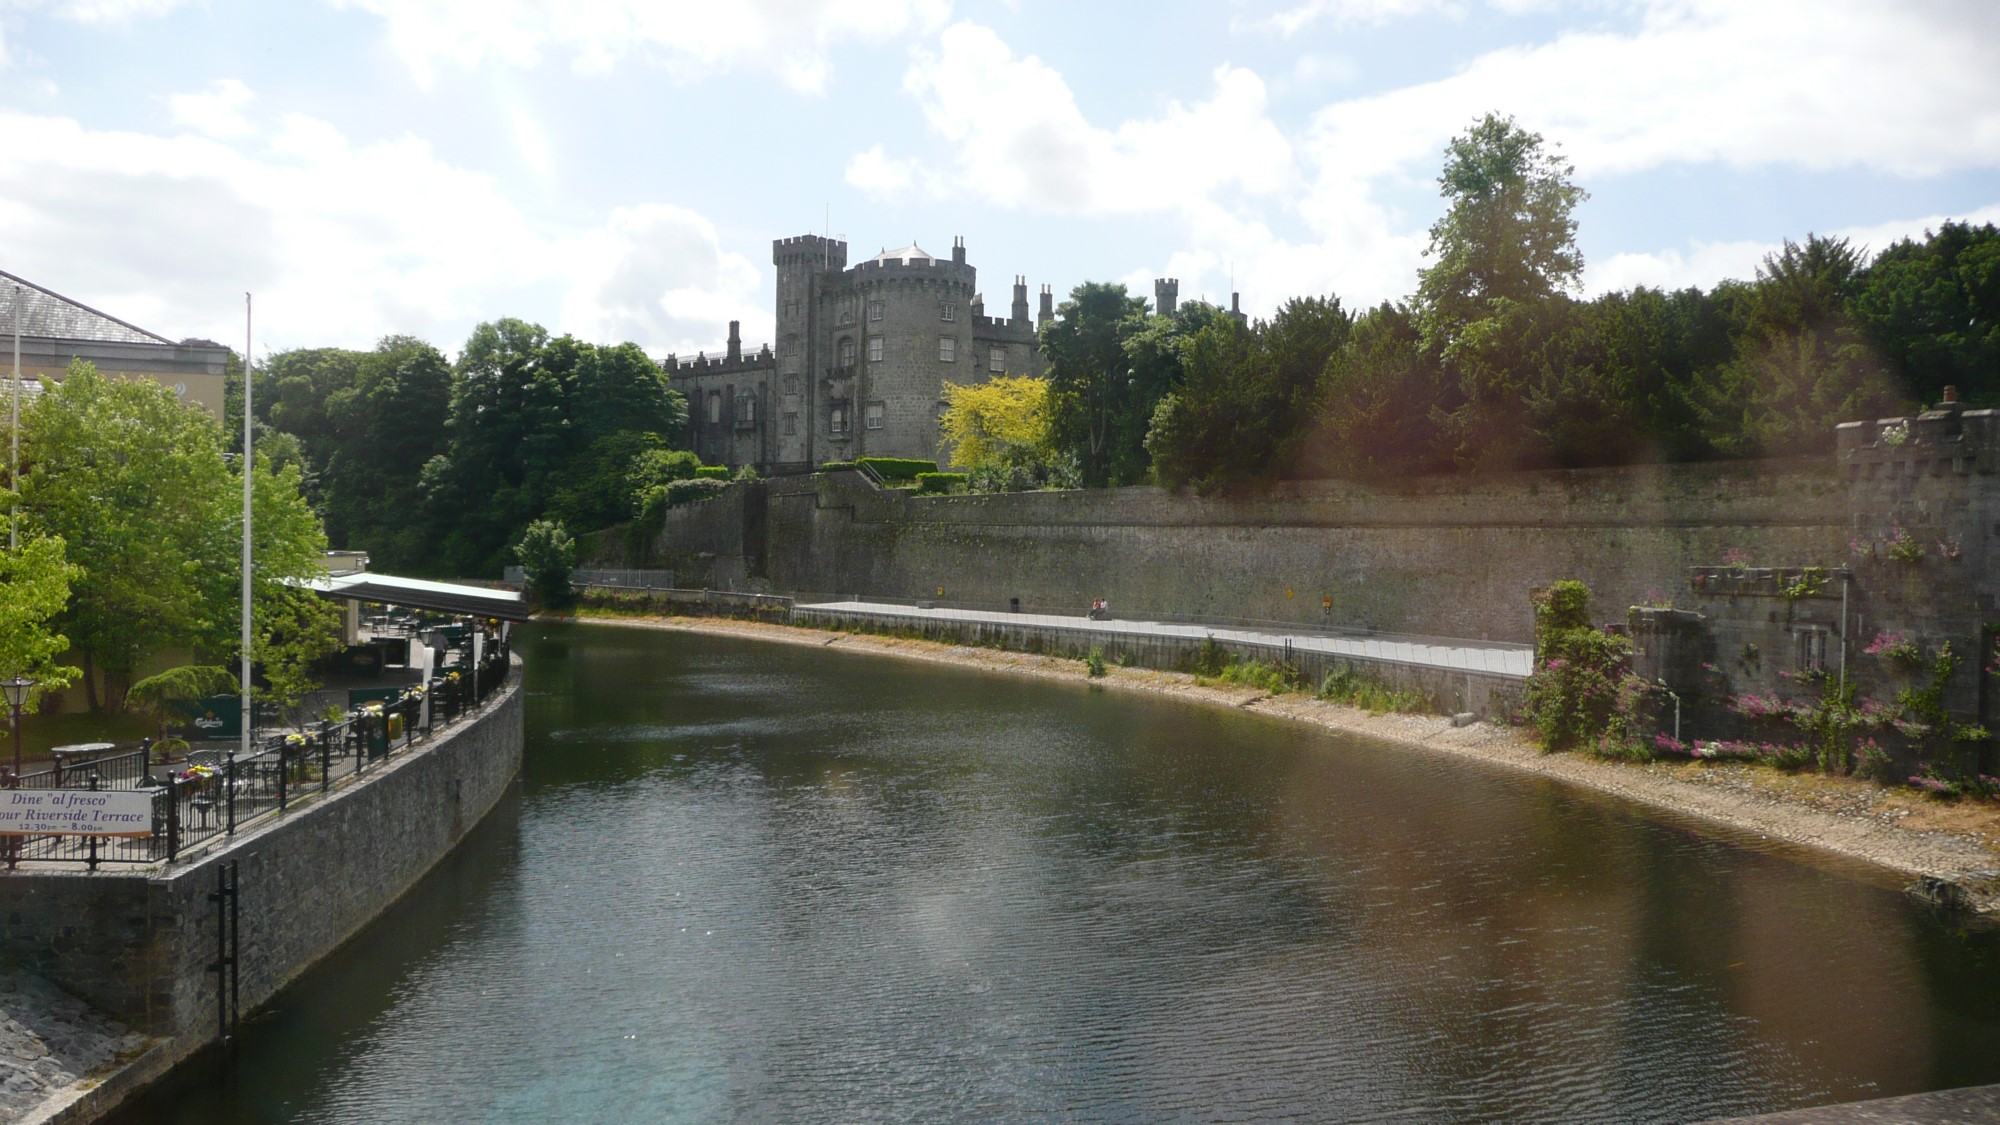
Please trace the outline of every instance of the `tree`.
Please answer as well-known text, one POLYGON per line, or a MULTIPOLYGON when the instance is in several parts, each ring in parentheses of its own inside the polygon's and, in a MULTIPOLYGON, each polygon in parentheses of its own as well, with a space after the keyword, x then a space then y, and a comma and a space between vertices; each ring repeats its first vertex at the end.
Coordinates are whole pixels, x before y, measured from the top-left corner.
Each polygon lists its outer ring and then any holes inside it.
POLYGON ((2000 226, 1947 222, 1920 242, 1904 238, 1881 252, 1863 273, 1851 307, 1874 352, 1898 379, 1904 396, 1926 403, 1939 401, 1944 385, 1956 385, 1965 400, 1977 406, 2000 406, 2000 226))
POLYGON ((1574 169, 1567 160, 1544 150, 1542 137, 1519 127, 1513 118, 1488 114, 1448 144, 1439 184, 1449 209, 1431 228, 1428 253, 1438 260, 1421 272, 1417 298, 1426 343, 1448 357, 1465 326, 1495 314, 1503 303, 1530 304, 1577 287, 1584 262, 1575 242, 1574 209, 1589 196, 1570 181, 1574 169))
POLYGON ((1129 295, 1122 284, 1088 282, 1077 287, 1057 311, 1057 318, 1043 330, 1041 344, 1048 366, 1051 440, 1058 451, 1076 459, 1084 484, 1093 488, 1142 480, 1147 465, 1143 442, 1154 404, 1144 395, 1135 393, 1124 342, 1145 323, 1145 300, 1129 295))
POLYGON ((570 578, 576 559, 576 545, 560 521, 536 520, 529 524, 513 551, 524 571, 530 591, 538 604, 555 607, 568 604, 573 596, 570 578))
MULTIPOLYGON (((237 640, 240 522, 240 479, 224 464, 220 428, 206 413, 187 408, 166 388, 149 380, 108 380, 79 360, 60 383, 49 386, 23 416, 23 516, 34 529, 63 538, 71 559, 82 568, 61 623, 81 661, 86 697, 93 711, 119 711, 140 661, 172 648, 234 657, 237 640)), ((331 609, 297 582, 318 575, 325 540, 301 492, 298 466, 277 468, 261 457, 253 476, 254 533, 253 646, 276 692, 303 674, 303 666, 332 643, 331 609)))
MULTIPOLYGON (((43 692, 63 688, 77 677, 79 668, 56 662, 71 643, 53 624, 67 605, 72 582, 81 576, 80 568, 65 559, 65 544, 60 538, 29 534, 12 550, 0 550, 0 676, 25 675, 37 681, 29 709, 43 692)), ((9 517, 0 514, 0 535, 5 535, 11 524, 9 517)))
POLYGON ((453 381, 449 364, 436 348, 412 337, 394 336, 383 338, 372 352, 359 354, 351 383, 331 393, 323 410, 332 429, 321 460, 326 528, 330 540, 346 548, 368 550, 379 568, 396 571, 424 568, 435 553, 435 528, 424 518, 420 482, 424 464, 443 450, 453 381))
POLYGON ((942 383, 947 406, 939 422, 944 444, 950 447, 949 463, 967 471, 1003 465, 1021 459, 1046 458, 1052 451, 1050 441, 1049 382, 1043 378, 1001 375, 977 384, 942 383))
POLYGON ((1302 466, 1308 471, 1363 478, 1387 477, 1445 471, 1453 465, 1439 423, 1457 405, 1456 388, 1447 379, 1436 357, 1424 348, 1414 314, 1407 306, 1384 303, 1358 317, 1345 342, 1328 361, 1318 411, 1318 422, 1302 450, 1302 466))

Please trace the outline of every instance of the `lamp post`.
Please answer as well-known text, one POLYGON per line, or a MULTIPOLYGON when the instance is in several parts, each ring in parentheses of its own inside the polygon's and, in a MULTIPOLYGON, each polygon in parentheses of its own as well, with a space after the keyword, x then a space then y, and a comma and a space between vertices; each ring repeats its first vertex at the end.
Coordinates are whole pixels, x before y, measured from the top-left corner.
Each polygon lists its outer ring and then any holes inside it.
POLYGON ((10 679, 0 683, 0 689, 4 694, 11 713, 14 748, 13 773, 18 782, 23 770, 22 749, 21 711, 36 680, 17 674, 10 679))

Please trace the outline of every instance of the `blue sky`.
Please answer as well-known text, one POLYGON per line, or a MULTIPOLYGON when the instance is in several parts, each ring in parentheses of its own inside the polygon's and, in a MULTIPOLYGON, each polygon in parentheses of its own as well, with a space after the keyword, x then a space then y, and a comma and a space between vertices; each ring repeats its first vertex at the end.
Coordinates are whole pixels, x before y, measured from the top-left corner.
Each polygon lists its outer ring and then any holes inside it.
POLYGON ((636 340, 656 354, 717 348, 734 317, 754 345, 770 332, 771 239, 828 228, 860 257, 914 240, 940 254, 963 234, 991 304, 1004 306, 1013 274, 1064 293, 1081 281, 1180 277, 1183 297, 1241 292, 1247 310, 1263 315, 1290 296, 1333 292, 1353 306, 1408 295, 1423 264, 1443 144, 1484 111, 1511 114, 1571 158, 1590 199, 1578 212, 1588 291, 1745 278, 1779 241, 1817 231, 1877 247, 1950 218, 2000 222, 2000 11, 1991 0, 1222 0, 1199 4, 953 3, 949 0, 263 0, 0 0, 0 267, 165 334, 241 342, 241 293, 257 293, 259 351, 417 334, 453 352, 477 321, 513 314, 596 341, 636 340))

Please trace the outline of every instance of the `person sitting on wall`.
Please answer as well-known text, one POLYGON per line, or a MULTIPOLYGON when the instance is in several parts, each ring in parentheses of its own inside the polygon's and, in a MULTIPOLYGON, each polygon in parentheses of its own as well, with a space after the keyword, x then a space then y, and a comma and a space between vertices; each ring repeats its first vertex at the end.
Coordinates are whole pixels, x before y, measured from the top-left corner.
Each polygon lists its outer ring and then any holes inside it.
POLYGON ((1094 600, 1088 615, 1090 620, 1108 620, 1108 603, 1106 599, 1099 598, 1094 600))

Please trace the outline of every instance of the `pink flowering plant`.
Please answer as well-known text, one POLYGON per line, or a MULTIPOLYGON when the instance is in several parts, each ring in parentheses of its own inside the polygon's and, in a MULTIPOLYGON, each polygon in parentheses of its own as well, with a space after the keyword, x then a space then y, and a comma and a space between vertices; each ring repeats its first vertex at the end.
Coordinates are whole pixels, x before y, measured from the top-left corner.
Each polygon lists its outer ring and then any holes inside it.
POLYGON ((1878 657, 1890 663, 1911 668, 1920 666, 1923 662, 1923 653, 1918 644, 1903 631, 1879 632, 1864 649, 1865 654, 1878 657))
POLYGON ((1579 747, 1602 748, 1608 734, 1620 745, 1629 740, 1627 725, 1620 713, 1628 703, 1629 690, 1623 690, 1632 649, 1628 639, 1591 627, 1588 614, 1589 590, 1582 582, 1570 580, 1555 583, 1536 600, 1537 666, 1526 685, 1524 716, 1535 730, 1545 750, 1551 752, 1579 747))

